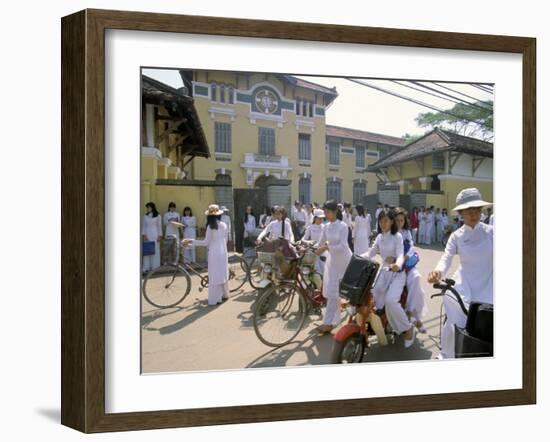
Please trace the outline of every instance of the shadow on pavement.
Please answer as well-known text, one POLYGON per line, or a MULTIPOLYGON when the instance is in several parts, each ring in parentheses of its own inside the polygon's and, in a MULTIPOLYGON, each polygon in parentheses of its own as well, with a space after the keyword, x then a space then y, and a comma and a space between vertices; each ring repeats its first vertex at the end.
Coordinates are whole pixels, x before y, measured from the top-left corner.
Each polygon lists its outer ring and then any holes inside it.
POLYGON ((333 341, 333 335, 328 334, 321 336, 316 333, 312 333, 304 339, 300 341, 293 341, 283 347, 275 348, 261 355, 246 366, 246 368, 275 367, 286 366, 291 357, 301 353, 302 355, 301 360, 305 358, 305 362, 298 364, 292 364, 292 366, 329 364, 333 341))
MULTIPOLYGON (((206 300, 197 300, 192 305, 184 309, 192 312, 191 314, 180 320, 172 324, 158 328, 151 327, 147 327, 147 331, 157 331, 161 335, 173 333, 180 330, 186 326, 203 317, 211 312, 221 305, 209 306, 206 300)), ((160 315, 155 318, 161 317, 166 315, 160 315)))

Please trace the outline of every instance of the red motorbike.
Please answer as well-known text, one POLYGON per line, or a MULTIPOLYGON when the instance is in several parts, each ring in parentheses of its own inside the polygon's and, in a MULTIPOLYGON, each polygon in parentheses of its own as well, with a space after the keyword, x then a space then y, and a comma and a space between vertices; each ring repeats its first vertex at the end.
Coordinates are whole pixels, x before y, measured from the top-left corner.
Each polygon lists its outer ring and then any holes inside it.
MULTIPOLYGON (((375 305, 372 290, 381 272, 390 271, 388 266, 381 267, 375 262, 365 259, 354 257, 355 262, 350 263, 348 268, 353 280, 348 282, 345 274, 340 286, 340 295, 348 304, 344 306, 348 315, 346 324, 339 329, 335 335, 331 359, 331 363, 337 364, 344 363, 357 363, 362 362, 366 349, 369 345, 369 336, 376 335, 379 344, 383 346, 395 343, 397 334, 390 328, 384 308, 378 310, 375 305)), ((400 305, 405 309, 408 294, 405 286, 400 298, 400 305)))

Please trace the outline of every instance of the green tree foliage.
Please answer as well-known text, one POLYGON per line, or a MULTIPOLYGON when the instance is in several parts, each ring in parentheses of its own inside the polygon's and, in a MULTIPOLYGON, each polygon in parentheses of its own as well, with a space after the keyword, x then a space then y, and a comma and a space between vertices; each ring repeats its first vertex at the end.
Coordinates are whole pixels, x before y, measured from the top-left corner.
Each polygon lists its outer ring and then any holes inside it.
POLYGON ((446 110, 446 113, 440 112, 429 112, 419 114, 415 120, 419 126, 430 130, 436 127, 442 128, 464 135, 483 139, 489 142, 493 137, 493 113, 492 108, 493 104, 493 100, 488 100, 474 103, 480 107, 475 107, 459 103, 450 109, 446 110))

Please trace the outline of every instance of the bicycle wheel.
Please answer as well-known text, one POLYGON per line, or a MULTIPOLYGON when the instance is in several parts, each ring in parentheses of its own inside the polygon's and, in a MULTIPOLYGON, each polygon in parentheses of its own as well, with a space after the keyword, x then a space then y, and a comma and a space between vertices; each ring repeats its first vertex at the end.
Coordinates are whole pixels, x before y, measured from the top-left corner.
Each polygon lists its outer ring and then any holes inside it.
POLYGON ((187 272, 181 266, 169 265, 164 265, 150 271, 145 277, 143 281, 143 294, 148 303, 156 307, 163 308, 172 307, 182 302, 189 293, 191 286, 191 280, 187 272))
POLYGON ((292 284, 283 284, 269 288, 258 300, 253 315, 253 323, 255 332, 260 341, 266 345, 274 347, 282 346, 293 340, 301 330, 304 324, 306 317, 307 306, 303 297, 292 284))
POLYGON ((248 268, 249 280, 250 285, 255 289, 260 289, 259 283, 264 279, 262 271, 262 266, 257 257, 254 257, 250 263, 248 268))
POLYGON ((241 256, 235 255, 229 258, 229 279, 228 283, 230 292, 234 292, 240 289, 248 279, 248 266, 245 260, 241 256))

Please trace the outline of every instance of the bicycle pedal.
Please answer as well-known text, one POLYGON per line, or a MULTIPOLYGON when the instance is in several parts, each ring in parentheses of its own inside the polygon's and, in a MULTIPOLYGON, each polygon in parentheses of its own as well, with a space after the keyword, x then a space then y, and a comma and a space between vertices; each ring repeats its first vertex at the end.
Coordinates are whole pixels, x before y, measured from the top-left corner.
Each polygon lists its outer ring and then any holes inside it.
POLYGON ((198 290, 200 292, 204 291, 203 290, 203 287, 199 287, 198 290))

